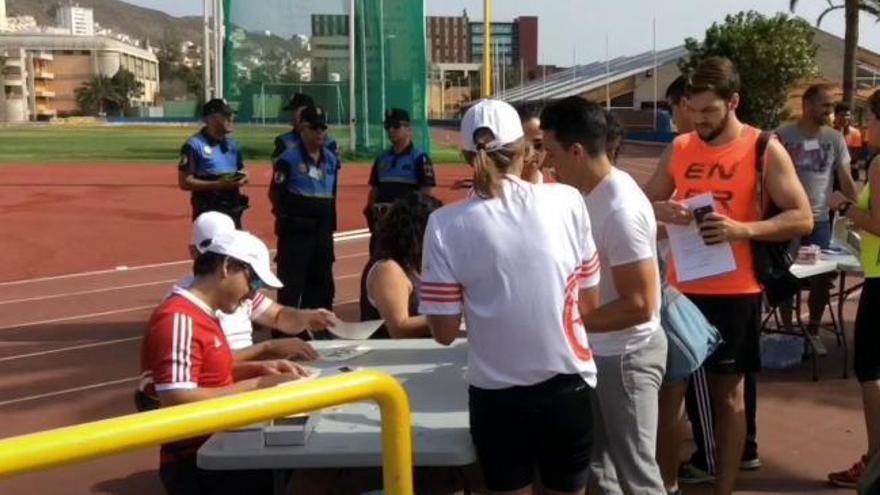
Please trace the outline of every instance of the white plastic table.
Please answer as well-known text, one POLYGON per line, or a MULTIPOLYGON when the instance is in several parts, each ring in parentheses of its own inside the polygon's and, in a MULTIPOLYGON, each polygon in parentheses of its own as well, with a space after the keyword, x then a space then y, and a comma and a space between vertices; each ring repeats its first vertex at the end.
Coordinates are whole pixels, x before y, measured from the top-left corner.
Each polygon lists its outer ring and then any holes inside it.
MULTIPOLYGON (((369 353, 344 362, 315 362, 308 365, 322 369, 322 377, 337 374, 340 366, 375 369, 391 374, 403 384, 409 396, 412 412, 414 466, 466 466, 477 461, 470 437, 467 398, 466 366, 467 344, 462 338, 449 347, 442 346, 429 339, 404 340, 371 340, 359 343, 372 349, 369 353)), ((305 446, 265 446, 248 450, 224 450, 224 433, 214 434, 198 451, 198 464, 200 468, 211 470, 241 470, 264 469, 282 471, 298 468, 352 467, 378 467, 382 465, 381 456, 380 414, 377 404, 371 402, 349 404, 322 412, 318 424, 305 446)), ((360 344, 354 341, 315 341, 314 346, 319 349, 335 346, 360 344)))

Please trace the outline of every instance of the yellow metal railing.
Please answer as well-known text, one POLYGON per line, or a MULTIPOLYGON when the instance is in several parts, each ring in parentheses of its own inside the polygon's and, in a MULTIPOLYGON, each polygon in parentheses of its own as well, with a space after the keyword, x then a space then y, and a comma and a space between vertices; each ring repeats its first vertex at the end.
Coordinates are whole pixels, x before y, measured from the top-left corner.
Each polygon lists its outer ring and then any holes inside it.
POLYGON ((409 400, 403 387, 388 374, 374 371, 360 371, 301 384, 277 387, 74 426, 0 440, 0 477, 49 468, 144 447, 208 434, 287 415, 315 410, 351 402, 375 400, 381 410, 384 490, 390 495, 409 495, 413 494, 412 475, 412 445, 409 400))

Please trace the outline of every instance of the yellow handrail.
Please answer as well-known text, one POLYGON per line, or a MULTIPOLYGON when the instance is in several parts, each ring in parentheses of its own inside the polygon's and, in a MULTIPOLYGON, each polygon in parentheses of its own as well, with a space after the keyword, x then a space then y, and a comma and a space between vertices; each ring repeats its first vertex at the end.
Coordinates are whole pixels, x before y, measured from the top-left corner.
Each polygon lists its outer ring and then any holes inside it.
POLYGON ((384 490, 391 495, 412 495, 412 447, 409 400, 403 387, 388 374, 375 371, 359 371, 301 384, 276 387, 189 404, 0 440, 0 477, 48 468, 144 447, 208 434, 287 415, 315 410, 350 402, 376 400, 381 410, 384 490))

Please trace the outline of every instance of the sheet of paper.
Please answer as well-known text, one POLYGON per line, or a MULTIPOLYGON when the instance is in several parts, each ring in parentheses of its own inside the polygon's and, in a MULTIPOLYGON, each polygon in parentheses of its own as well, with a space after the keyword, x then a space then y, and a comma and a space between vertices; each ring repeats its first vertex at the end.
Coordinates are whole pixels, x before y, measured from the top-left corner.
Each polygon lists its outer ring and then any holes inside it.
POLYGON ((321 359, 325 361, 330 361, 337 362, 350 360, 365 354, 371 350, 369 347, 362 345, 342 345, 338 346, 333 346, 318 350, 321 359))
POLYGON ((288 386, 293 386, 309 382, 320 377, 321 373, 321 369, 308 366, 302 366, 310 372, 310 376, 302 377, 296 380, 284 382, 277 385, 275 385, 281 387, 288 386))
POLYGON ((335 326, 328 329, 332 334, 342 339, 349 340, 366 340, 381 327, 385 320, 370 320, 363 322, 350 322, 338 321, 335 326))
MULTIPOLYGON (((666 224, 667 231, 672 254, 674 258, 677 276, 679 281, 690 281, 715 276, 736 270, 736 264, 731 245, 727 243, 706 246, 695 221, 685 226, 666 224)), ((711 193, 707 193, 684 200, 684 204, 692 211, 698 208, 715 205, 711 193)))

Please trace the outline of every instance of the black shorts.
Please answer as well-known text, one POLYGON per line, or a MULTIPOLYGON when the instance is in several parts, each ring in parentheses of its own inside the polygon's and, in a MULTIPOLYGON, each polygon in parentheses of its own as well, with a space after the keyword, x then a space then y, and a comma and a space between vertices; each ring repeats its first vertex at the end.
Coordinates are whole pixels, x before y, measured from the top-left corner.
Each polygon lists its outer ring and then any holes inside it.
POLYGON ((497 390, 489 390, 469 387, 470 429, 487 488, 492 491, 509 491, 523 488, 533 483, 536 471, 540 474, 541 484, 548 489, 568 492, 581 490, 586 486, 593 436, 591 405, 592 390, 579 375, 558 375, 546 381, 532 386, 520 386, 497 390))
POLYGON ((880 278, 866 278, 862 289, 855 322, 854 341, 854 371, 859 382, 868 382, 880 380, 880 329, 877 324, 880 320, 880 278))
POLYGON ((273 483, 272 472, 267 470, 213 471, 198 468, 195 455, 178 461, 161 463, 159 471, 160 479, 168 495, 269 495, 273 493, 273 483))
POLYGON ((718 329, 724 341, 713 354, 708 357, 704 365, 707 372, 717 374, 742 374, 760 371, 761 367, 760 337, 761 323, 762 294, 733 295, 714 296, 710 295, 697 295, 687 294, 688 298, 700 309, 708 321, 718 329))

